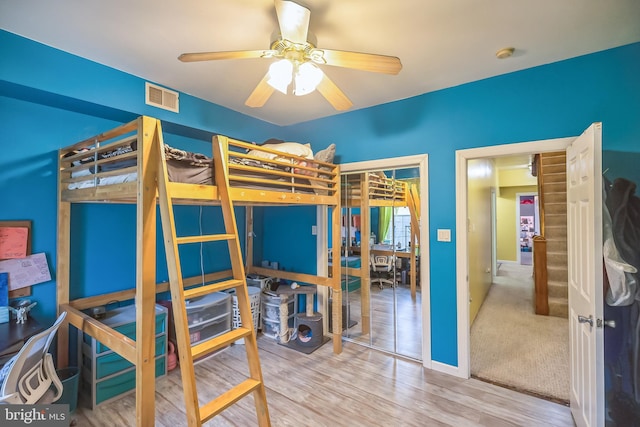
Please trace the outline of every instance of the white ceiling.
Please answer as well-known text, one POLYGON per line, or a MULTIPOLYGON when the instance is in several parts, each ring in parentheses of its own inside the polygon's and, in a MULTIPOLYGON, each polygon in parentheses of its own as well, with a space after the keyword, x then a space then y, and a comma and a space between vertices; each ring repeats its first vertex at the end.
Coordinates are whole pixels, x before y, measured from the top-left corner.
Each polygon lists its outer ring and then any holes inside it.
POLYGON ((499 157, 494 158, 496 169, 521 169, 528 168, 532 161, 532 155, 519 155, 499 157))
MULTIPOLYGON (((310 32, 316 36, 317 47, 398 56, 404 67, 397 76, 325 66, 323 70, 354 103, 353 110, 403 99, 444 88, 640 41, 640 0, 541 0, 533 1, 511 0, 299 0, 311 10, 310 32), (495 51, 508 46, 516 47, 514 56, 505 60, 496 60, 495 51)), ((251 109, 243 103, 269 68, 270 59, 250 59, 184 63, 177 60, 178 55, 185 52, 267 49, 278 27, 273 0, 183 0, 179 1, 133 0, 88 1, 84 0, 0 0, 0 28, 268 122, 287 125, 338 114, 318 92, 300 98, 275 92, 263 108, 251 109)))

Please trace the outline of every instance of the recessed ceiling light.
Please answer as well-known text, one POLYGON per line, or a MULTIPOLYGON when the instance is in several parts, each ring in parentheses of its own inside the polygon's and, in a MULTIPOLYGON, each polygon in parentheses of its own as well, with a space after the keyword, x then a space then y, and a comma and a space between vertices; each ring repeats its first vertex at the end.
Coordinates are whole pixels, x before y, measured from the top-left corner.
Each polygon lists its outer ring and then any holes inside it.
POLYGON ((515 50, 516 49, 512 47, 509 47, 498 50, 496 53, 496 57, 499 59, 504 59, 508 58, 512 56, 515 50))

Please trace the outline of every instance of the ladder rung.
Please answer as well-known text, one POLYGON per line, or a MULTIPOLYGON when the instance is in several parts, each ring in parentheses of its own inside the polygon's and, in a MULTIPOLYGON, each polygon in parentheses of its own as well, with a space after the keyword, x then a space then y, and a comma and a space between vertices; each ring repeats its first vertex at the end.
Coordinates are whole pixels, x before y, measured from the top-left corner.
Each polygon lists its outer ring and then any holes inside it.
POLYGON ((200 235, 180 237, 176 238, 176 242, 179 244, 197 243, 204 242, 219 241, 228 240, 232 240, 236 239, 235 234, 216 234, 214 235, 200 235))
POLYGON ((207 285, 192 288, 184 290, 184 296, 185 300, 191 298, 193 298, 228 289, 233 288, 239 287, 244 285, 244 281, 237 279, 228 280, 207 285))
POLYGON ((218 349, 231 344, 240 339, 251 335, 252 331, 248 328, 240 327, 230 331, 191 347, 193 359, 196 359, 202 356, 209 354, 218 349))
POLYGON ((201 421, 203 423, 209 420, 239 400, 252 392, 261 385, 260 381, 249 378, 238 385, 219 396, 210 402, 200 407, 201 421))

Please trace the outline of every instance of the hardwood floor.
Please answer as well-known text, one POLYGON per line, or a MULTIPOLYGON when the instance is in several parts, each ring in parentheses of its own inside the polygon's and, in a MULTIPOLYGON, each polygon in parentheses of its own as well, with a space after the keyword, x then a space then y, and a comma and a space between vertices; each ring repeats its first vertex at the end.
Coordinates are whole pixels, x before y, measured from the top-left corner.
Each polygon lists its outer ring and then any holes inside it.
MULTIPOLYGON (((510 426, 574 426, 569 408, 472 379, 466 380, 425 369, 418 363, 401 359, 349 342, 345 343, 342 355, 333 355, 331 344, 326 344, 309 355, 279 345, 271 339, 262 336, 258 339, 272 426, 489 426, 493 427, 510 426)), ((196 373, 201 401, 209 400, 244 379, 247 371, 246 354, 243 345, 235 345, 196 365, 196 373)), ((185 425, 184 404, 179 368, 157 381, 156 414, 156 426, 176 427, 185 425)), ((77 426, 135 426, 135 398, 132 394, 91 411, 79 405, 75 415, 77 426)), ((206 426, 250 426, 257 425, 253 397, 247 397, 210 421, 206 426)))
POLYGON ((356 341, 373 347, 400 354, 421 361, 422 351, 422 316, 421 293, 419 287, 414 301, 411 297, 410 288, 404 285, 399 285, 394 288, 388 287, 381 289, 377 286, 371 286, 371 334, 362 334, 361 303, 361 297, 360 290, 344 293, 343 299, 349 303, 350 309, 350 320, 358 322, 356 325, 346 330, 345 336, 356 341), (396 332, 394 334, 394 312, 397 320, 396 332), (394 293, 395 295, 395 312, 394 309, 394 293))

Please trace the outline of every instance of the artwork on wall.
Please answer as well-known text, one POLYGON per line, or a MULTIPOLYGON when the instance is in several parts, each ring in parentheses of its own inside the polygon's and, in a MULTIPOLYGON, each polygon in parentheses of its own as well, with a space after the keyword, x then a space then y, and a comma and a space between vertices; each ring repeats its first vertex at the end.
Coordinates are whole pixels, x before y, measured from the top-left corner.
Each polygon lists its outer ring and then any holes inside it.
MULTIPOLYGON (((15 259, 23 258, 31 254, 31 221, 26 220, 24 221, 0 221, 0 260, 15 259)), ((9 291, 9 298, 17 298, 31 295, 31 290, 30 286, 22 286, 9 291)))
POLYGON ((520 216, 520 248, 521 252, 531 252, 533 245, 533 239, 535 232, 535 225, 533 216, 520 216))

